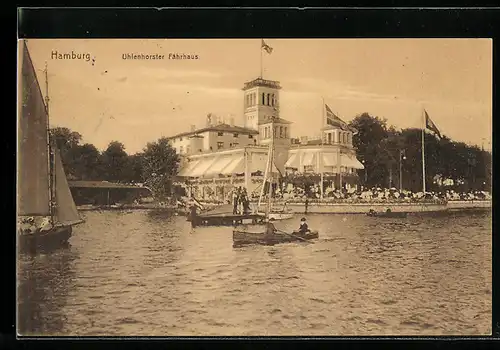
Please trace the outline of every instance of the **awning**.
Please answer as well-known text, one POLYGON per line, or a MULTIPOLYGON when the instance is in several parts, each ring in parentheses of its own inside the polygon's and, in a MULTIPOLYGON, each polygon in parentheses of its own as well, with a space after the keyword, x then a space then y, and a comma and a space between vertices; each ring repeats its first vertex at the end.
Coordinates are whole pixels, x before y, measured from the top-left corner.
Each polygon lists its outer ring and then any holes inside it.
POLYGON ((205 159, 200 161, 195 168, 194 168, 189 176, 194 177, 199 177, 204 175, 204 174, 210 167, 215 161, 215 158, 208 158, 210 159, 205 159))
POLYGON ((331 153, 324 153, 323 156, 323 166, 328 167, 332 167, 337 166, 337 154, 331 153))
POLYGON ((245 157, 241 156, 240 157, 232 158, 231 162, 222 170, 221 174, 227 175, 234 174, 244 173, 245 169, 244 168, 244 158, 245 157))
POLYGON ((227 156, 221 156, 217 158, 204 174, 205 176, 210 175, 215 175, 222 174, 223 169, 228 166, 229 162, 230 164, 233 159, 234 161, 234 156, 230 156, 226 155, 227 156))
POLYGON ((298 153, 293 153, 295 154, 292 154, 285 164, 285 167, 288 168, 294 168, 298 169, 299 167, 299 162, 298 153))
POLYGON ((193 175, 190 175, 194 169, 200 162, 200 160, 196 160, 194 161, 188 162, 188 163, 184 165, 182 169, 179 171, 178 176, 183 177, 188 177, 193 175))
POLYGON ((351 166, 355 169, 364 169, 364 165, 358 160, 355 158, 351 158, 353 162, 353 166, 351 166))
POLYGON ((302 163, 302 166, 313 166, 315 165, 314 161, 316 157, 316 153, 310 152, 309 152, 305 153, 302 163))
POLYGON ((364 166, 355 158, 354 157, 343 154, 342 156, 341 154, 341 165, 344 167, 358 169, 364 169, 364 166))

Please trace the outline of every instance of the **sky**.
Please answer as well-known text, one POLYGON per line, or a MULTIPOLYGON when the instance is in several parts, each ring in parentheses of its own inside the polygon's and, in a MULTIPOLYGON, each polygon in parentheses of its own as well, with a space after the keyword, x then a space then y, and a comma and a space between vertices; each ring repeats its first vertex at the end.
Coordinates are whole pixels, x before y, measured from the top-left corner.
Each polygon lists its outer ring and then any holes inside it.
MULTIPOLYGON (((148 142, 189 130, 191 125, 203 128, 208 112, 226 119, 234 118, 236 125, 243 125, 243 84, 260 76, 261 39, 162 39, 158 40, 130 39, 31 39, 27 42, 42 90, 45 94, 45 62, 48 68, 51 126, 67 127, 82 134, 83 142, 92 143, 101 151, 113 140, 121 141, 129 154, 141 151, 148 142), (123 60, 124 53, 165 55, 164 60, 123 60), (92 59, 69 60, 53 59, 52 52, 64 53, 89 54, 92 59), (169 53, 199 55, 197 60, 168 60, 169 53)), ((280 116, 292 122, 291 137, 316 136, 323 124, 323 101, 347 123, 363 111, 382 118, 397 128, 421 127, 423 107, 441 132, 454 140, 491 148, 492 98, 492 41, 488 39, 264 39, 273 51, 262 55, 263 78, 280 81, 280 116)))

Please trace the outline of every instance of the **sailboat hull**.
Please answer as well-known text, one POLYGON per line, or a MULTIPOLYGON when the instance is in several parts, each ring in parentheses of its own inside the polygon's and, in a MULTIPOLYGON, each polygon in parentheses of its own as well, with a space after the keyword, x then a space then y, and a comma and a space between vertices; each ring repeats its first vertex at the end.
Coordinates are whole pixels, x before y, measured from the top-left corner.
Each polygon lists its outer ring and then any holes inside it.
POLYGON ((19 234, 19 243, 20 251, 26 253, 35 253, 38 251, 43 251, 52 250, 63 247, 67 246, 68 241, 72 234, 72 226, 64 226, 60 227, 56 227, 51 230, 44 232, 39 232, 32 234, 19 234))
POLYGON ((239 247, 247 245, 273 245, 283 243, 297 242, 306 241, 319 238, 319 234, 317 231, 313 231, 304 233, 298 232, 294 232, 290 234, 277 232, 273 233, 257 232, 249 232, 242 230, 235 229, 233 232, 233 247, 239 247))
MULTIPOLYGON (((270 221, 277 220, 285 220, 293 218, 293 213, 289 212, 272 212, 270 213, 269 214, 269 219, 270 221)), ((265 216, 265 214, 263 213, 258 213, 258 215, 262 215, 265 216)))

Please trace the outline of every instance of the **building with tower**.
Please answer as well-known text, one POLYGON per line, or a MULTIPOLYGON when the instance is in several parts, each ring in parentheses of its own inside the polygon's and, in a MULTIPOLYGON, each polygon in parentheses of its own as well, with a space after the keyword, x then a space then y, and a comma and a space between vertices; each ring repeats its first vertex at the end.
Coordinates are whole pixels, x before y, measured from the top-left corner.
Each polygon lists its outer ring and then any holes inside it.
POLYGON ((282 118, 279 110, 280 101, 279 94, 281 87, 279 81, 267 80, 260 77, 244 84, 243 91, 243 101, 244 105, 243 126, 236 126, 233 118, 227 123, 209 114, 204 127, 199 129, 192 126, 190 131, 175 135, 168 138, 172 146, 181 157, 181 163, 177 182, 185 186, 189 194, 203 200, 212 199, 222 201, 227 201, 234 187, 244 187, 251 197, 259 194, 265 171, 269 144, 273 134, 274 138, 276 167, 290 178, 301 176, 307 176, 320 183, 320 187, 338 188, 357 184, 357 169, 362 169, 363 165, 356 159, 355 151, 352 145, 352 131, 341 124, 328 126, 322 129, 322 138, 318 140, 303 139, 299 142, 291 137, 291 122, 282 118))

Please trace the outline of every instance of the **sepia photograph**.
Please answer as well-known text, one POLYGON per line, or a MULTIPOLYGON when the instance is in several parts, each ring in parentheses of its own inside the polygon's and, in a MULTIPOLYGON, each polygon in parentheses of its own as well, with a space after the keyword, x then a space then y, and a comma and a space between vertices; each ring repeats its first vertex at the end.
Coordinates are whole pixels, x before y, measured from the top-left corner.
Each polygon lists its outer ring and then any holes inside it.
POLYGON ((417 336, 491 336, 492 332, 492 39, 297 39, 255 38, 243 39, 18 39, 17 132, 17 336, 417 336))

